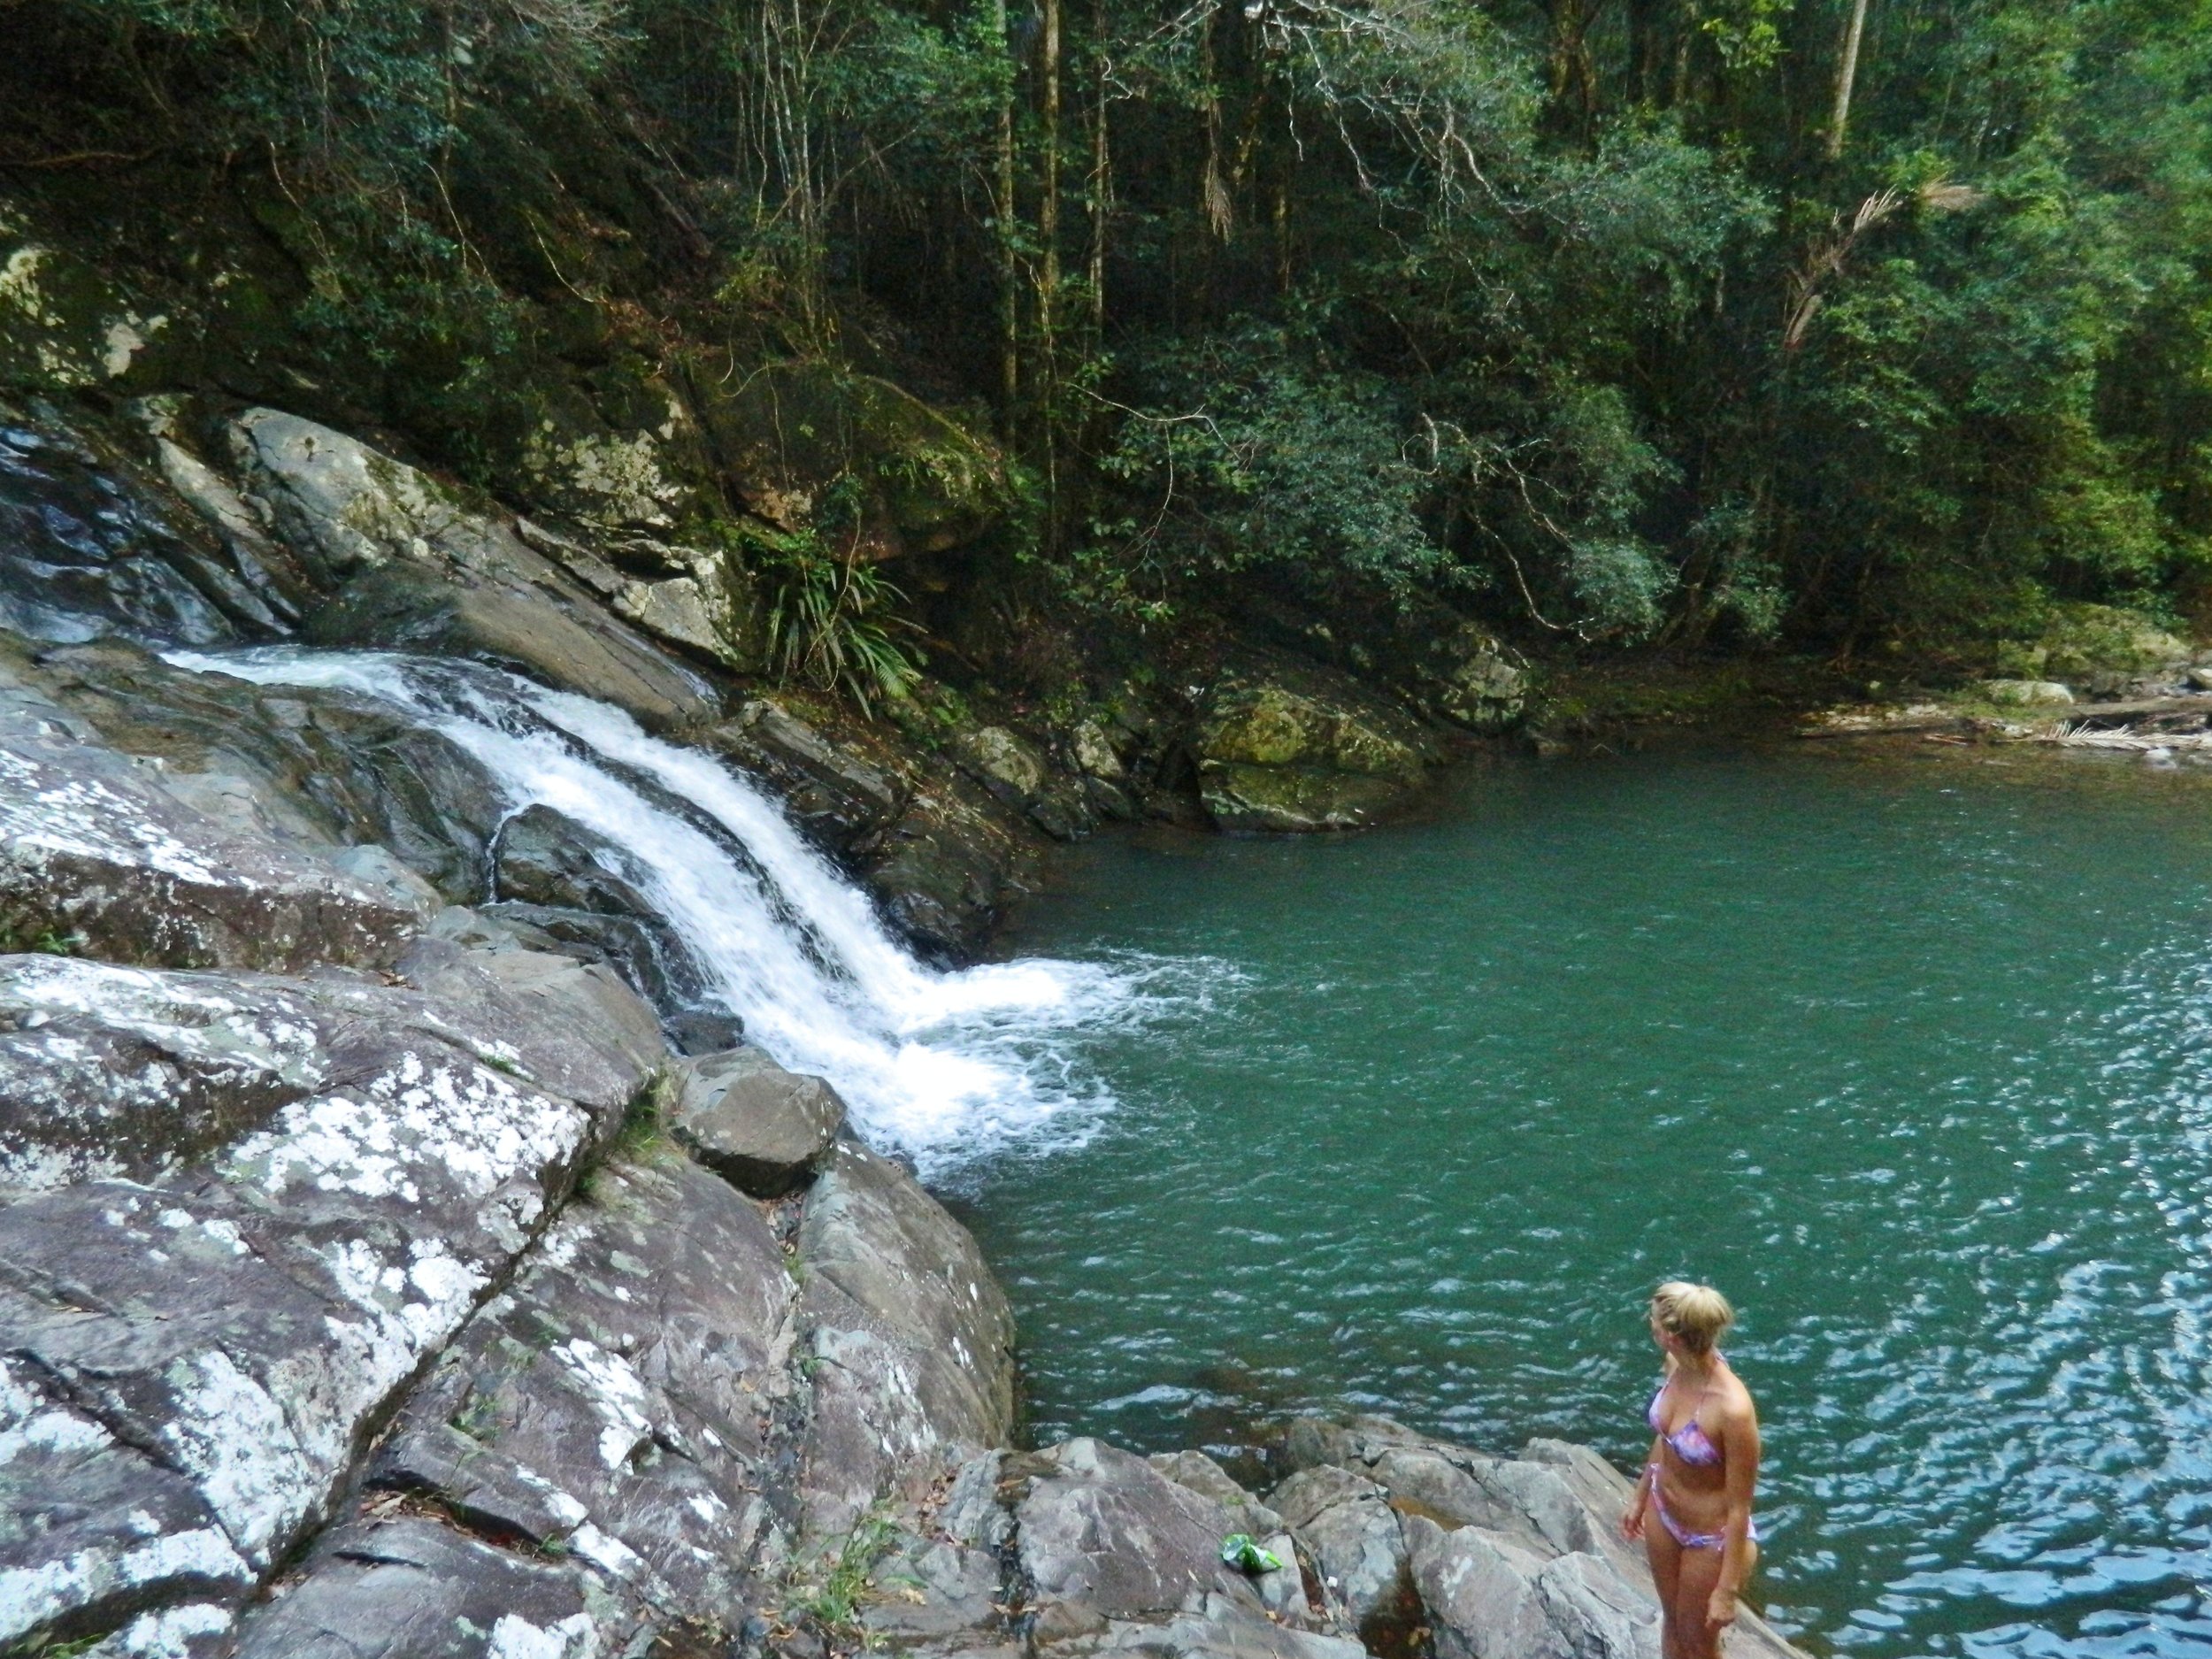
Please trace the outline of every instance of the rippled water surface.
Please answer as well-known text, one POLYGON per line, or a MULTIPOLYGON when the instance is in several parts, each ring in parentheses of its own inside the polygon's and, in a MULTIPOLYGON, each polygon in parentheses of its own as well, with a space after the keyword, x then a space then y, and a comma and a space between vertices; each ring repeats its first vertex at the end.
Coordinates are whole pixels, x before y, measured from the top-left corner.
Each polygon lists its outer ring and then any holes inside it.
POLYGON ((1019 1307, 1038 1432, 1101 1432, 1144 1447, 1227 1440, 1253 1412, 1370 1408, 1496 1449, 1542 1432, 1590 1440, 1627 1463, 1655 1363, 1638 1311, 1654 1280, 1681 1273, 1719 1282, 1747 1313, 1732 1352, 1761 1402, 1770 1448, 1762 1500, 1770 1609, 1815 1647, 1878 1655, 2212 1654, 2212 1402, 2208 1401, 2212 1090, 2212 797, 2203 777, 2104 764, 1886 757, 1807 747, 1783 754, 1665 756, 1501 768, 1470 778, 1435 821, 1347 841, 1233 841, 1144 834, 1083 849, 1016 941, 1024 950, 1213 958, 1207 996, 1141 1033, 1100 1033, 1075 1060, 1104 1074, 1122 1104, 1086 1148, 991 1166, 971 1194, 973 1219, 1019 1307))

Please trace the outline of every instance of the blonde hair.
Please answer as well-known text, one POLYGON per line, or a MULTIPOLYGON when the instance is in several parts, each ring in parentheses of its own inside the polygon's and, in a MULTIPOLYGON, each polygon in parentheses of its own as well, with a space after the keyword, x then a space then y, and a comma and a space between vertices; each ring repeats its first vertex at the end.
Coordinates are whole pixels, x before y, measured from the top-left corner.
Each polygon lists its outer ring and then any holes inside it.
POLYGON ((1678 1339, 1689 1352, 1701 1354, 1710 1350, 1735 1320, 1734 1310, 1724 1296, 1710 1286, 1680 1280, 1664 1282, 1653 1293, 1650 1313, 1663 1330, 1678 1339))

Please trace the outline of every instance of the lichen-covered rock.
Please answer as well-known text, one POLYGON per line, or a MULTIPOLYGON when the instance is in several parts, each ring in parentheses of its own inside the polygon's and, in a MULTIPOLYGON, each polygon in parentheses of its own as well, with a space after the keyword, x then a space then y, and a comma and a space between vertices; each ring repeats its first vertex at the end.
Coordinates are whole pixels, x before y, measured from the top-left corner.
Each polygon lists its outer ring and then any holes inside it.
POLYGON ((1494 733, 1509 729, 1525 714, 1529 694, 1529 672, 1515 654, 1476 625, 1463 621, 1428 641, 1418 659, 1414 680, 1425 706, 1436 715, 1478 733, 1494 733))
POLYGON ((156 305, 129 293, 113 274, 99 270, 58 242, 42 237, 12 204, 0 202, 0 386, 58 394, 94 387, 128 387, 150 349, 155 356, 173 319, 156 305))
POLYGON ((1417 722, 1332 671, 1279 664, 1225 673, 1209 689, 1190 738, 1202 802, 1217 826, 1231 830, 1287 832, 1351 829, 1371 824, 1404 802, 1421 783, 1425 768, 1442 758, 1435 741, 1417 722))
POLYGON ((232 426, 234 454, 248 489, 265 503, 284 539, 300 553, 319 587, 335 595, 306 620, 308 636, 326 643, 376 644, 481 655, 519 664, 549 682, 613 702, 648 724, 665 727, 707 720, 717 711, 710 689, 608 612, 590 592, 523 541, 509 521, 476 511, 426 475, 338 432, 280 411, 257 408, 232 426))
POLYGON ((809 1533, 817 1539, 841 1535, 885 1494, 916 1499, 948 1468, 1009 1439, 1014 1410, 1011 1313, 972 1237, 901 1167, 847 1140, 808 1194, 798 1240, 798 1267, 805 1281, 799 1310, 802 1341, 811 1363, 812 1386, 801 1496, 809 1533))
POLYGON ((767 1200, 784 1196, 809 1182, 829 1156, 847 1116, 844 1103, 826 1080, 787 1071, 760 1049, 743 1048, 689 1059, 677 1068, 665 1121, 670 1133, 702 1163, 749 1195, 767 1200))
POLYGON ((788 1399, 793 1286, 778 1239, 759 1209, 697 1165, 670 1157, 612 1165, 594 1174, 590 1202, 570 1206, 513 1282, 473 1323, 411 1400, 371 1470, 371 1484, 428 1497, 480 1531, 588 1565, 623 1603, 736 1630, 757 1595, 757 1554, 772 1527, 772 1430, 788 1399))
POLYGON ((388 964, 418 926, 415 911, 308 851, 212 819, 161 786, 159 772, 95 742, 90 733, 35 690, 0 680, 0 948, 72 949, 117 959, 180 967, 298 968, 315 962, 388 964))
POLYGON ((596 1659, 624 1651, 641 1622, 622 1612, 575 1568, 499 1548, 428 1517, 399 1516, 357 1521, 332 1529, 282 1595, 249 1609, 239 1621, 230 1652, 238 1659, 596 1659))
POLYGON ((1970 692, 1986 702, 2009 707, 2058 706, 2071 704, 2075 700, 2072 691, 2066 685, 2049 680, 2011 679, 1986 679, 1975 682, 1970 692))
POLYGON ((1094 826, 1095 817, 1084 793, 1051 766, 1045 754, 1029 740, 1002 726, 956 727, 948 741, 949 752, 967 774, 999 801, 1027 816, 1047 833, 1059 840, 1075 840, 1094 826))
POLYGON ((42 1586, 37 1595, 0 1596, 0 1642, 115 1622, 157 1603, 179 1612, 227 1589, 234 1603, 328 1515, 373 1426, 506 1275, 642 1080, 639 1054, 595 1048, 568 1002, 449 970, 439 998, 366 979, 169 973, 50 957, 4 960, 12 1015, 4 1093, 10 1151, 34 1154, 29 1194, 0 1209, 0 1322, 21 1393, 10 1408, 41 1428, 0 1460, 0 1512, 76 1518, 74 1526, 0 1532, 0 1583, 42 1586), (141 1179, 53 1179, 104 1171, 92 1129, 111 1132, 141 1179))

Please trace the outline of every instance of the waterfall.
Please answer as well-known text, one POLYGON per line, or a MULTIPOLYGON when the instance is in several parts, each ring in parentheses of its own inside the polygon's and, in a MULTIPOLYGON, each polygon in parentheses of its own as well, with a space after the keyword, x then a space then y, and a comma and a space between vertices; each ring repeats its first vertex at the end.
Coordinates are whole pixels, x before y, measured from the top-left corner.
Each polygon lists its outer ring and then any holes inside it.
POLYGON ((503 793, 510 813, 539 804, 560 812, 626 850, 648 898, 705 972, 713 998, 743 1022, 747 1038, 789 1068, 828 1078, 871 1139, 906 1148, 929 1175, 1011 1145, 1075 1145, 1111 1103, 1102 1085, 1084 1079, 1066 1040, 1074 1031, 1140 1019, 1156 998, 1150 965, 1029 959, 943 972, 918 961, 884 926, 868 899, 799 835, 773 799, 712 757, 654 738, 614 707, 478 665, 388 654, 271 648, 223 653, 168 652, 171 664, 265 684, 338 690, 365 697, 438 733, 474 757, 503 793))

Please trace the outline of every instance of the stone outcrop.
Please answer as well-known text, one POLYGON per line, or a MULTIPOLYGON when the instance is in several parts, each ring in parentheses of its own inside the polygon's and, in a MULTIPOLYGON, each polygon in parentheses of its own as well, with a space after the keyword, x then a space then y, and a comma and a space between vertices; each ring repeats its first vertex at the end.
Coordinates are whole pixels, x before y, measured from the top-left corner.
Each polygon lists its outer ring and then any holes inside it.
POLYGON ((1201 799, 1216 825, 1228 830, 1288 832, 1353 829, 1371 824, 1402 805, 1418 789, 1426 769, 1444 758, 1438 742, 1412 718, 1333 672, 1272 663, 1226 672, 1209 690, 1200 708, 1191 742, 1201 799))
POLYGON ((430 477, 344 434, 281 411, 260 408, 246 413, 230 427, 231 446, 248 494, 258 501, 327 597, 305 622, 306 636, 324 643, 379 645, 492 658, 518 664, 549 682, 611 701, 649 724, 666 727, 712 718, 716 702, 708 687, 604 609, 585 587, 524 542, 509 520, 472 509, 430 477))

